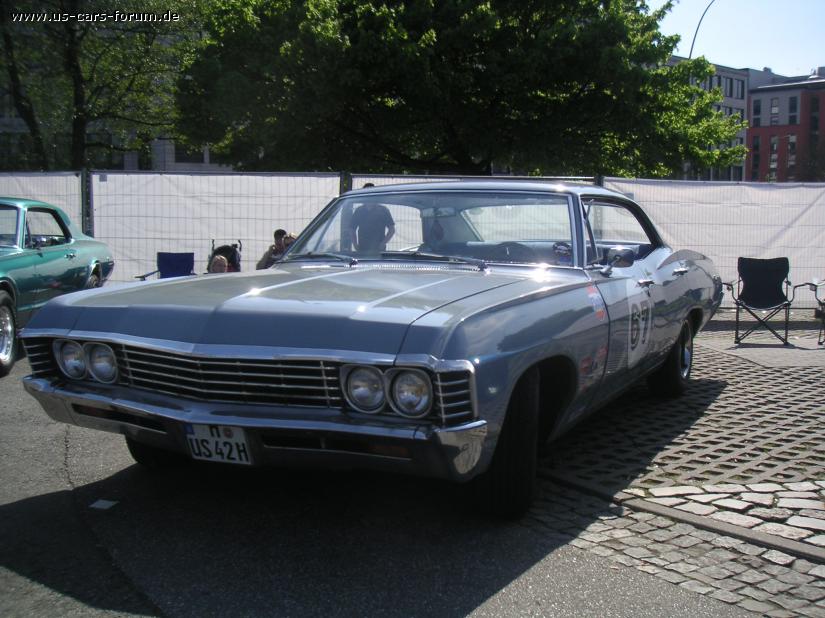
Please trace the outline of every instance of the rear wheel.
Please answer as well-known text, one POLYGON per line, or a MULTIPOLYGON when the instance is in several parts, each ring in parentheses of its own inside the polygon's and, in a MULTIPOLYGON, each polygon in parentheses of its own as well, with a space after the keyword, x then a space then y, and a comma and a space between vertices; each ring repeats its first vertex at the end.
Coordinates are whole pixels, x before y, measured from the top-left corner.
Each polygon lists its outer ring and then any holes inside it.
POLYGON ((14 310, 14 304, 12 299, 7 292, 0 291, 0 377, 8 374, 12 369, 18 355, 18 343, 14 310))
POLYGON ((144 444, 136 441, 130 437, 126 437, 125 439, 129 451, 134 460, 140 465, 150 470, 158 471, 181 466, 188 462, 188 458, 179 453, 144 444))
POLYGON ((684 322, 678 338, 661 367, 649 375, 647 379, 649 387, 656 395, 667 397, 674 397, 681 396, 685 391, 689 382, 692 366, 694 348, 693 347, 693 330, 690 322, 687 318, 684 322))
POLYGON ((511 519, 522 516, 531 505, 534 497, 536 481, 539 386, 539 372, 535 367, 528 370, 519 381, 511 397, 506 416, 495 450, 490 467, 473 481, 475 495, 479 505, 486 513, 498 518, 511 519))

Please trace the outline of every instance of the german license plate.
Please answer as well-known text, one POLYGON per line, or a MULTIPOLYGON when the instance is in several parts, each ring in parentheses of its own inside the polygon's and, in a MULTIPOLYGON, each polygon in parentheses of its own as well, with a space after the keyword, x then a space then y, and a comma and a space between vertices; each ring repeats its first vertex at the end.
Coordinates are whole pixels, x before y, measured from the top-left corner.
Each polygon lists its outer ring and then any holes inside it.
POLYGON ((195 459, 247 465, 251 465, 251 457, 243 428, 218 425, 185 424, 186 436, 191 456, 195 459))

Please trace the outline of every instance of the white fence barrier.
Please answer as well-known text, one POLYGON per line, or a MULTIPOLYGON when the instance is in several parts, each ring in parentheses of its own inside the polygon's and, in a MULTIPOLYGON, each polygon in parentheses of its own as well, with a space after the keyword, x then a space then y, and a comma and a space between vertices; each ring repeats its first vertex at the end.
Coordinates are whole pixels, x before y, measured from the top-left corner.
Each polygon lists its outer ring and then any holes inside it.
MULTIPOLYGON (((735 281, 737 277, 737 257, 765 258, 788 257, 791 265, 790 280, 796 285, 816 278, 825 279, 825 184, 699 182, 693 181, 637 180, 609 178, 604 182, 606 187, 629 195, 642 205, 668 243, 675 248, 691 248, 706 254, 714 261, 724 281, 735 281)), ((794 307, 812 307, 816 303, 808 289, 800 289, 794 307)), ((730 295, 726 293, 725 306, 732 306, 730 295)))
POLYGON ((0 196, 33 199, 49 203, 64 210, 74 223, 82 229, 82 179, 79 172, 50 172, 38 173, 0 173, 0 196))
POLYGON ((127 173, 95 172, 92 178, 95 237, 109 244, 116 261, 112 281, 134 281, 135 276, 156 270, 156 252, 195 252, 195 273, 205 272, 213 238, 216 246, 242 241, 242 270, 253 270, 257 261, 272 242, 272 231, 278 228, 299 232, 333 198, 339 194, 340 178, 338 174, 257 174, 127 173))

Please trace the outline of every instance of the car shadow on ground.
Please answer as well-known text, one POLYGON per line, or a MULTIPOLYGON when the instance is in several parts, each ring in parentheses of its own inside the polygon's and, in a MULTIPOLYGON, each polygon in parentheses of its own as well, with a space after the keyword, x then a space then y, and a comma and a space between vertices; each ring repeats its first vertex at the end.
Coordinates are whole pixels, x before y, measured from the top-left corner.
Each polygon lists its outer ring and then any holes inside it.
MULTIPOLYGON (((0 566, 90 607, 144 615, 204 616, 209 615, 413 615, 464 616, 507 586, 601 515, 610 514, 608 503, 593 504, 560 534, 540 533, 523 522, 492 522, 475 513, 456 486, 430 480, 357 472, 339 472, 231 470, 208 464, 194 464, 158 477, 132 465, 109 477, 68 491, 55 492, 0 506, 0 529, 4 546, 0 566), (113 508, 101 511, 88 508, 99 498, 118 502, 113 508)), ((551 492, 567 490, 540 488, 540 504, 558 504, 551 492)))

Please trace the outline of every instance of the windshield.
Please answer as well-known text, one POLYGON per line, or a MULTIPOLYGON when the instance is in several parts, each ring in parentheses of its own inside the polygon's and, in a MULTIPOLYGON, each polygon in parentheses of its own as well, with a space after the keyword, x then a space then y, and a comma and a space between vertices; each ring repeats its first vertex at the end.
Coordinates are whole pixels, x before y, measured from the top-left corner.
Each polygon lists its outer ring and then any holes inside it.
POLYGON ((10 206, 0 205, 0 246, 15 246, 17 243, 17 235, 18 209, 10 206))
POLYGON ((361 195, 342 198, 322 214, 289 252, 287 260, 337 257, 344 260, 349 258, 390 260, 402 258, 419 259, 459 258, 497 263, 573 265, 573 237, 568 196, 559 194, 497 191, 422 191, 361 195))

